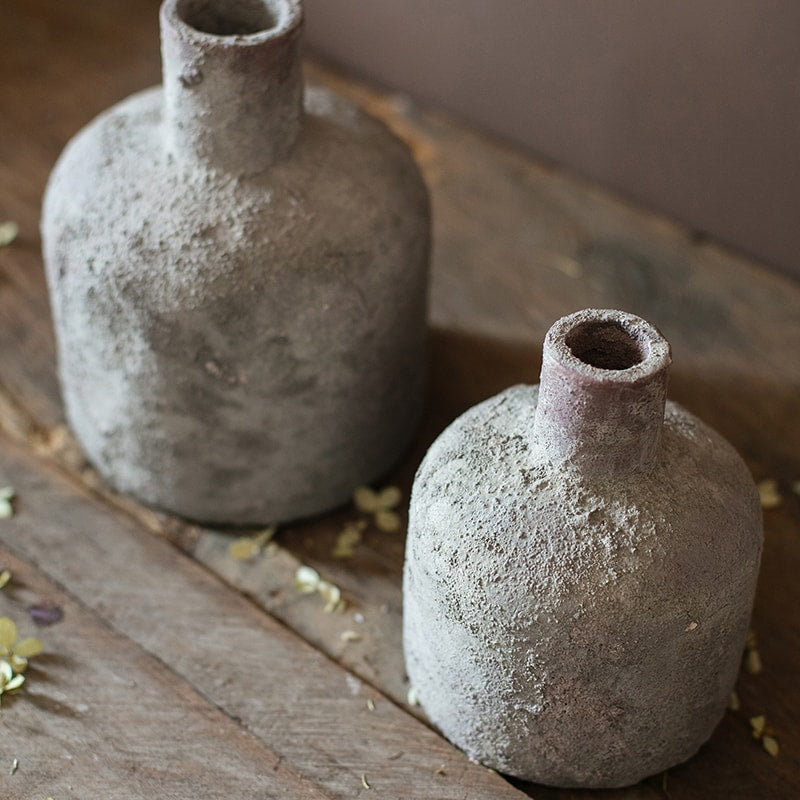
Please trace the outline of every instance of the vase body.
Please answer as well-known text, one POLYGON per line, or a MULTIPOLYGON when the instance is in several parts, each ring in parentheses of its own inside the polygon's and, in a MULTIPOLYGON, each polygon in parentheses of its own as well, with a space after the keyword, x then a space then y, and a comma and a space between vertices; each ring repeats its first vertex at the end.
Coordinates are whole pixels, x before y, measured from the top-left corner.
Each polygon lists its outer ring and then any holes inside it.
POLYGON ((761 514, 757 492, 746 467, 728 443, 681 407, 665 400, 669 347, 655 328, 623 312, 590 310, 559 320, 546 337, 541 384, 514 387, 464 413, 432 445, 417 474, 412 492, 404 580, 404 643, 407 673, 427 714, 449 739, 483 764, 527 780, 563 787, 614 787, 627 785, 688 759, 707 740, 724 713, 737 676, 753 602, 762 543, 761 514))
POLYGON ((302 19, 299 2, 290 0, 166 0, 160 12, 165 85, 132 96, 98 117, 70 142, 52 173, 44 201, 42 236, 57 339, 60 378, 68 419, 92 462, 113 485, 152 504, 202 521, 253 524, 311 516, 348 500, 354 487, 376 479, 394 463, 409 442, 421 410, 424 383, 429 220, 427 192, 409 151, 384 126, 323 89, 303 86, 297 45, 302 19))

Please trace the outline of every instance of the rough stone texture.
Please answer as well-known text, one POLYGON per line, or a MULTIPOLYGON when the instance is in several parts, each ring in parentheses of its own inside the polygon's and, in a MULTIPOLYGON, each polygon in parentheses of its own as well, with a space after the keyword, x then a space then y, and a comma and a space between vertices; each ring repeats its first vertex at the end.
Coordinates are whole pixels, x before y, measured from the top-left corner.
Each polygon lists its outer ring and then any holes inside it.
POLYGON ((277 27, 257 34, 220 36, 192 29, 177 17, 200 13, 204 26, 209 7, 252 15, 253 2, 166 0, 161 14, 167 103, 160 87, 133 96, 98 117, 70 142, 53 171, 44 202, 42 235, 58 343, 59 368, 67 416, 91 460, 116 487, 156 505, 202 521, 246 524, 285 520, 319 513, 345 501, 356 485, 376 479, 399 457, 414 431, 423 398, 429 223, 428 196, 410 153, 384 126, 323 89, 307 88, 302 126, 296 123, 298 3, 277 0, 264 4, 277 27), (274 110, 269 137, 229 123, 255 113, 267 101, 274 110), (269 78, 272 93, 260 93, 269 78))
MULTIPOLYGON (((544 425, 537 415, 537 403, 554 388, 548 359, 556 358, 565 333, 598 312, 584 312, 547 343, 541 386, 516 386, 471 409, 447 428, 430 449, 417 474, 412 494, 404 580, 404 644, 408 674, 428 715, 449 739, 483 764, 532 781, 561 786, 610 787, 628 785, 691 757, 708 738, 723 714, 736 678, 751 611, 762 544, 761 511, 753 481, 738 454, 718 435, 675 403, 667 402, 656 450, 635 471, 600 474, 596 455, 604 443, 615 465, 613 425, 593 432, 603 440, 587 452, 562 462, 545 444, 565 434, 556 417, 544 425)), ((604 416, 601 383, 611 381, 613 395, 629 375, 584 363, 577 371, 594 378, 591 404, 577 383, 563 396, 583 417, 604 416)), ((658 380, 669 364, 668 347, 645 345, 635 370, 646 385, 658 380)), ((629 315, 615 317, 637 339, 629 315)), ((567 371, 578 347, 557 363, 567 371)), ((626 399, 633 408, 642 399, 633 392, 626 399)), ((648 325, 647 337, 660 334, 648 325)))

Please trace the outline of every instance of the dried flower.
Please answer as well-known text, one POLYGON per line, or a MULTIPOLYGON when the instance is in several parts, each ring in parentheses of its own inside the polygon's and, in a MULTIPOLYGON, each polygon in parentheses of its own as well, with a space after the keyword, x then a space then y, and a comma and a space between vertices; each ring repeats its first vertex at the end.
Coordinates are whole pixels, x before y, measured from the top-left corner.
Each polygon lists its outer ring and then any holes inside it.
POLYGON ((8 246, 15 240, 19 232, 19 227, 17 223, 11 220, 0 223, 0 247, 8 246))
POLYGON ((12 577, 11 572, 7 569, 5 569, 0 572, 0 589, 1 589, 8 585, 12 577))
POLYGON ((353 501, 357 509, 363 513, 372 514, 375 525, 384 532, 393 532, 399 530, 403 524, 399 515, 394 509, 399 505, 402 498, 402 491, 397 486, 389 486, 377 492, 366 486, 360 486, 354 492, 353 501))
POLYGON ((12 487, 8 486, 0 488, 0 519, 8 519, 14 516, 14 510, 13 501, 16 497, 16 492, 12 487))
POLYGON ((332 583, 322 579, 317 571, 307 566, 300 566, 296 572, 294 582, 294 587, 304 594, 318 593, 325 601, 324 613, 330 613, 344 606, 340 589, 332 583))
POLYGON ((363 520, 359 520, 347 523, 338 536, 332 554, 333 558, 346 558, 351 557, 354 553, 354 548, 362 541, 363 531, 366 527, 367 523, 363 520))
POLYGON ((240 538, 230 544, 228 550, 229 555, 236 560, 243 561, 249 560, 261 554, 266 545, 271 541, 277 530, 277 526, 270 526, 254 536, 240 538))
POLYGON ((753 738, 761 742, 762 746, 767 753, 773 757, 777 757, 779 750, 779 746, 773 729, 767 724, 765 715, 760 715, 749 718, 753 738))
POLYGON ((57 623, 63 619, 63 611, 60 606, 50 603, 40 603, 29 608, 28 612, 34 623, 40 626, 48 626, 57 623))
POLYGON ((759 482, 757 486, 760 498, 761 505, 763 509, 768 510, 776 508, 781 505, 783 499, 779 491, 776 479, 766 479, 759 482))
POLYGON ((0 659, 5 660, 1 663, 8 663, 9 667, 16 673, 23 673, 27 667, 29 659, 41 653, 43 648, 42 642, 36 638, 27 638, 17 642, 18 632, 16 624, 9 617, 0 617, 0 659))

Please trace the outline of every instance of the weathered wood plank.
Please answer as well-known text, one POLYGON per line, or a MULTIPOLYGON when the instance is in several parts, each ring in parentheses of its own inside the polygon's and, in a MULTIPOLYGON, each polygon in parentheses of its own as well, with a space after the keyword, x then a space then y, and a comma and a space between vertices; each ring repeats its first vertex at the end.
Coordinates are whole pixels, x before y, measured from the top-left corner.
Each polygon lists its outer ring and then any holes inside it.
POLYGON ((331 797, 311 782, 292 772, 283 760, 199 694, 158 659, 108 627, 86 608, 27 564, 0 547, 0 564, 13 572, 13 580, 0 594, 0 615, 10 616, 20 626, 20 636, 37 635, 45 642, 45 652, 30 663, 24 690, 4 696, 0 727, 0 793, 5 800, 26 800, 48 796, 64 800, 112 796, 120 800, 140 800, 144 797, 167 797, 178 800, 242 797, 276 798, 280 797, 320 799, 331 797), (26 608, 45 599, 63 609, 63 622, 37 631, 26 608))
MULTIPOLYGON (((62 587, 107 625, 163 663, 167 669, 274 751, 279 761, 335 797, 354 797, 365 791, 362 774, 378 797, 429 798, 513 798, 520 794, 495 773, 473 764, 433 732, 354 675, 348 673, 164 541, 117 514, 47 464, 40 463, 5 438, 0 438, 0 474, 18 490, 17 515, 0 526, 0 543, 62 587)), ((101 647, 86 643, 89 652, 80 657, 94 657, 112 672, 130 651, 130 643, 117 642, 105 656, 101 647)), ((190 748, 194 731, 180 733, 182 714, 174 709, 152 714, 155 722, 174 714, 170 736, 185 737, 190 748)), ((307 604, 308 598, 285 586, 287 597, 297 604, 307 604)), ((79 634, 68 653, 85 645, 79 634)), ((87 690, 80 687, 73 702, 80 702, 87 690)), ((72 742, 81 742, 81 730, 71 733, 72 742)), ((85 797, 89 789, 73 777, 85 797)), ((197 790, 195 797, 218 796, 197 790)), ((323 615, 320 605, 311 612, 323 615)), ((65 690, 65 703, 73 701, 65 690)))

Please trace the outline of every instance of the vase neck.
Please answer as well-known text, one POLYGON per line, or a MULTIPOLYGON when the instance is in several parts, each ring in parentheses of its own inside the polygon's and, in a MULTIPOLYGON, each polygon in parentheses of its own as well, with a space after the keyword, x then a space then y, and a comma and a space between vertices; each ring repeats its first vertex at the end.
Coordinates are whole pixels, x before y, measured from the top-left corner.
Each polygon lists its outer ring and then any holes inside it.
POLYGON ((160 19, 165 106, 166 148, 178 159, 244 175, 259 173, 286 156, 299 136, 303 112, 303 81, 299 45, 303 16, 299 0, 165 0, 161 6, 160 19))
POLYGON ((618 479, 650 469, 657 456, 664 416, 668 373, 671 358, 670 345, 655 327, 635 316, 619 311, 589 309, 563 318, 553 325, 545 338, 538 404, 534 422, 534 439, 550 461, 560 464, 569 463, 586 475, 598 478, 618 479))

